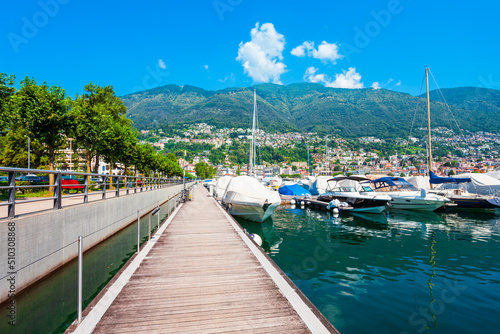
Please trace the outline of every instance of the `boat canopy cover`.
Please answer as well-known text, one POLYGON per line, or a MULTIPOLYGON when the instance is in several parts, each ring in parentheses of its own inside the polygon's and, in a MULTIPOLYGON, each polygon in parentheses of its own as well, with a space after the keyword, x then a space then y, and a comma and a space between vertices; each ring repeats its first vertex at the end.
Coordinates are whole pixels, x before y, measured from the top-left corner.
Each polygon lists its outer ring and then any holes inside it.
POLYGON ((307 190, 297 184, 292 184, 294 185, 285 185, 279 188, 279 193, 283 195, 302 196, 306 196, 306 194, 312 195, 311 194, 308 190, 307 190))
POLYGON ((227 186, 233 177, 231 176, 224 176, 217 180, 217 182, 215 188, 214 195, 219 198, 223 196, 227 186))
POLYGON ((331 179, 331 176, 318 176, 314 182, 308 190, 312 193, 310 194, 316 195, 324 193, 328 187, 328 180, 331 179))
POLYGON ((492 171, 494 172, 489 172, 485 174, 487 175, 494 178, 498 180, 500 180, 500 171, 492 171))
MULTIPOLYGON (((461 174, 456 176, 457 179, 462 178, 471 180, 471 182, 465 184, 464 186, 469 193, 475 193, 483 195, 489 195, 500 194, 500 180, 494 178, 485 174, 477 173, 469 173, 465 174, 461 174)), ((462 184, 452 183, 445 183, 440 186, 442 190, 443 189, 459 189, 462 184)))
POLYGON ((378 189, 388 187, 396 187, 401 190, 410 190, 414 191, 418 190, 417 188, 403 178, 399 177, 384 177, 369 181, 374 184, 375 189, 378 189))
POLYGON ((430 177, 429 182, 432 184, 452 183, 460 183, 471 182, 471 178, 463 177, 459 178, 449 177, 440 177, 436 175, 432 172, 429 173, 430 177))
POLYGON ((271 203, 281 202, 281 200, 278 192, 272 191, 267 188, 260 182, 256 179, 252 177, 248 176, 239 176, 231 179, 229 183, 226 188, 225 192, 223 196, 223 203, 225 199, 228 192, 233 192, 238 194, 233 194, 232 199, 242 202, 255 202, 257 203, 262 202, 263 205, 264 202, 271 203))
POLYGON ((425 176, 420 175, 416 176, 404 177, 405 180, 410 183, 418 189, 430 189, 429 176, 425 176))

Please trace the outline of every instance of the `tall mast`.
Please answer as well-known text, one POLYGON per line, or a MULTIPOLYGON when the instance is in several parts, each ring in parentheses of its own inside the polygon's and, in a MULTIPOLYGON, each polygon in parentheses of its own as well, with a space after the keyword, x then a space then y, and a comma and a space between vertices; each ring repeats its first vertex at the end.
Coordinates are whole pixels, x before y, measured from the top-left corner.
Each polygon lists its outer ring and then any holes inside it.
POLYGON ((252 138, 250 146, 250 155, 249 172, 250 176, 253 176, 253 165, 254 161, 255 141, 255 133, 256 113, 256 92, 254 89, 254 109, 253 113, 252 132, 252 138))
POLYGON ((308 161, 308 165, 310 174, 308 175, 312 175, 312 171, 310 161, 309 145, 309 143, 307 140, 307 145, 308 161))
POLYGON ((427 68, 425 69, 426 79, 426 83, 427 103, 427 110, 428 130, 428 148, 429 168, 429 172, 433 171, 432 170, 432 156, 431 137, 431 133, 430 112, 430 106, 429 85, 429 80, 428 73, 429 69, 427 68))

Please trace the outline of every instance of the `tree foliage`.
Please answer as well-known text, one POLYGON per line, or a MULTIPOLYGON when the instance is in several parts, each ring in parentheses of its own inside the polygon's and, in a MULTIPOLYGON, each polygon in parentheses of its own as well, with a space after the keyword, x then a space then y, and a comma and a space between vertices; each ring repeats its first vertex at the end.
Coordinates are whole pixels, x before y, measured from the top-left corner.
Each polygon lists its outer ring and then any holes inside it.
POLYGON ((66 142, 67 135, 70 128, 70 102, 62 88, 54 86, 48 86, 45 82, 41 85, 36 84, 34 79, 26 77, 21 83, 21 88, 12 96, 13 122, 13 130, 16 131, 24 130, 27 136, 35 139, 47 148, 49 157, 49 168, 53 170, 56 150, 62 147, 66 142))
POLYGON ((196 176, 201 179, 208 179, 214 177, 216 173, 216 169, 213 167, 204 162, 200 162, 195 165, 195 168, 196 176))
POLYGON ((112 165, 119 162, 127 166, 135 166, 136 170, 148 175, 156 175, 183 176, 174 154, 159 154, 148 144, 139 144, 138 139, 138 132, 132 128, 132 123, 126 116, 126 108, 121 99, 116 96, 111 86, 101 87, 90 83, 85 86, 85 93, 71 100, 60 87, 37 84, 34 79, 27 77, 21 81, 19 91, 13 87, 15 77, 0 73, 0 123, 2 131, 0 133, 0 163, 5 166, 20 167, 27 167, 28 154, 27 143, 29 138, 31 143, 30 154, 31 165, 35 168, 53 169, 58 150, 66 148, 69 140, 73 140, 73 149, 87 149, 87 167, 90 168, 90 159, 101 157, 112 165))

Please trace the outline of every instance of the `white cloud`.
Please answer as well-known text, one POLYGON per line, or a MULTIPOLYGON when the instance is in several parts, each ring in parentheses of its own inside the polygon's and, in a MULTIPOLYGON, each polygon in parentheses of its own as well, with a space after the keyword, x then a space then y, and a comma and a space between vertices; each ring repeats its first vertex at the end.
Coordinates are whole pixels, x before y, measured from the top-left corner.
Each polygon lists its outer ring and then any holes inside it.
POLYGON ((209 68, 209 66, 208 65, 204 65, 204 67, 207 71, 209 68))
POLYGON ((296 56, 299 57, 304 57, 306 56, 306 52, 307 50, 307 54, 310 55, 310 53, 314 48, 314 44, 315 43, 306 41, 301 45, 297 46, 296 48, 292 49, 291 54, 296 56))
POLYGON ((303 77, 304 80, 308 82, 316 83, 320 83, 321 82, 325 83, 328 81, 328 77, 324 74, 316 74, 317 70, 317 69, 313 67, 308 67, 310 68, 307 68, 305 73, 303 77))
MULTIPOLYGON (((374 89, 380 89, 387 86, 393 82, 395 81, 393 80, 395 79, 391 78, 385 83, 375 82, 374 81, 371 87, 374 89)), ((394 86, 399 86, 401 85, 401 81, 397 82, 399 83, 394 84, 394 86)))
POLYGON ((313 67, 308 67, 303 77, 305 81, 317 83, 323 83, 326 87, 341 88, 363 88, 364 86, 361 80, 361 74, 357 73, 355 67, 351 68, 347 71, 344 70, 342 74, 335 74, 335 80, 332 81, 327 75, 323 74, 317 74, 317 69, 313 67))
POLYGON ((239 45, 237 60, 243 65, 244 73, 248 74, 255 82, 271 82, 281 84, 280 77, 285 71, 286 65, 279 61, 283 59, 282 53, 284 49, 285 41, 284 36, 278 33, 275 29, 273 23, 265 23, 260 26, 258 22, 251 31, 251 41, 245 43, 241 42, 239 45))
POLYGON ((325 84, 327 87, 342 88, 363 88, 364 86, 361 80, 361 74, 357 73, 355 68, 351 67, 346 73, 345 69, 342 74, 335 74, 335 81, 325 84))
POLYGON ((307 56, 322 60, 324 62, 329 61, 335 64, 337 60, 343 57, 339 52, 339 47, 334 43, 328 43, 324 41, 319 45, 317 49, 314 48, 314 42, 305 41, 303 44, 296 47, 292 49, 291 54, 299 57, 303 57, 307 56))
POLYGON ((166 66, 163 60, 161 59, 159 59, 158 64, 160 68, 165 69, 166 69, 166 66))
POLYGON ((219 82, 223 83, 227 81, 229 81, 234 82, 236 78, 235 77, 233 73, 231 73, 230 76, 223 78, 224 79, 218 78, 219 82))

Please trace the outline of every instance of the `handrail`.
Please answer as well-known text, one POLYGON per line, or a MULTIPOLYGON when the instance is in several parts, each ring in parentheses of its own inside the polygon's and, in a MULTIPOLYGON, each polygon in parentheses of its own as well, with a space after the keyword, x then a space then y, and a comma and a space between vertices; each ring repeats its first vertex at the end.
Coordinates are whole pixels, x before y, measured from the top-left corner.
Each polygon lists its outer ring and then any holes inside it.
POLYGON ((89 195, 101 193, 101 199, 105 200, 108 194, 114 194, 114 197, 121 197, 120 191, 125 189, 125 195, 130 195, 133 188, 133 193, 155 190, 182 183, 182 179, 122 175, 102 174, 58 171, 18 168, 0 167, 0 172, 8 173, 8 186, 0 186, 0 190, 8 189, 8 202, 0 203, 0 207, 4 206, 8 206, 8 210, 7 217, 0 217, 0 219, 5 218, 14 218, 16 204, 45 201, 53 200, 53 209, 57 210, 63 207, 62 202, 63 198, 83 197, 83 203, 89 203, 89 195), (37 174, 54 174, 54 184, 42 184, 16 185, 15 175, 20 173, 37 174), (53 192, 52 196, 30 200, 16 201, 16 194, 17 190, 32 189, 37 188, 47 188, 53 192), (71 176, 83 178, 83 182, 78 185, 63 185, 63 176, 71 176), (69 194, 72 189, 80 190, 83 185, 82 194, 69 194), (100 178, 102 182, 91 183, 90 180, 93 177, 100 178), (108 191, 108 186, 114 188, 108 191), (64 195, 64 191, 67 191, 68 195, 64 195))

